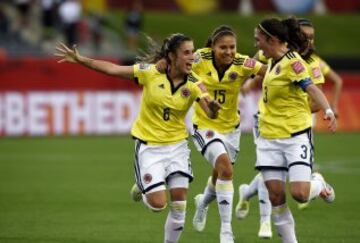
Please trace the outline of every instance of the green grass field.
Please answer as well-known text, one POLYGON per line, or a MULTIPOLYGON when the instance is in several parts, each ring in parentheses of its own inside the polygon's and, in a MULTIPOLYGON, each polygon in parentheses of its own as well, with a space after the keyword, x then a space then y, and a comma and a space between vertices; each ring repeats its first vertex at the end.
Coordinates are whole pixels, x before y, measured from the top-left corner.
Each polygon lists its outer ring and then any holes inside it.
MULTIPOLYGON (((152 213, 141 204, 132 202, 129 196, 129 190, 133 183, 133 141, 128 137, 115 137, 71 137, 49 138, 1 138, 0 143, 0 242, 4 243, 81 242, 120 242, 124 243, 137 242, 147 243, 162 242, 163 226, 167 212, 156 214, 152 213)), ((316 157, 321 171, 334 186, 337 194, 336 201, 331 206, 319 200, 314 201, 309 209, 300 212, 296 208, 294 202, 289 200, 295 218, 299 242, 309 243, 314 242, 334 243, 351 242, 360 242, 360 196, 358 187, 360 183, 360 134, 316 134, 316 157)), ((207 227, 203 233, 197 233, 192 228, 191 222, 194 211, 193 196, 201 191, 211 170, 209 165, 194 151, 192 156, 195 179, 190 188, 186 226, 180 242, 186 243, 197 242, 218 243, 219 220, 216 205, 212 204, 209 213, 207 227)), ((243 135, 241 143, 241 151, 238 162, 235 167, 235 186, 250 180, 255 174, 253 167, 255 156, 254 146, 250 135, 243 135)), ((262 241, 257 238, 258 224, 258 212, 257 199, 253 198, 249 217, 241 222, 234 218, 233 227, 237 242, 249 243, 262 241)), ((274 239, 263 242, 280 242, 275 233, 274 239)), ((235 205, 238 194, 236 192, 235 205)))

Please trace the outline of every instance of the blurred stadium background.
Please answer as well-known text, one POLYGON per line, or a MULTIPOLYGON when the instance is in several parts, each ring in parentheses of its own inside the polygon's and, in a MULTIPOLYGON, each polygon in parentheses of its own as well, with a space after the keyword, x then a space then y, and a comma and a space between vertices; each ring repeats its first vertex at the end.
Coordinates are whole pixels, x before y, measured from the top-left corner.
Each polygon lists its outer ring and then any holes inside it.
MULTIPOLYGON (((137 114, 141 90, 131 82, 102 75, 75 65, 57 63, 53 56, 56 41, 77 44, 82 54, 123 64, 132 64, 139 49, 146 50, 146 34, 159 41, 173 32, 182 32, 194 38, 196 47, 202 47, 211 31, 220 24, 230 24, 238 33, 238 51, 251 56, 255 53, 253 34, 254 28, 263 17, 295 15, 311 19, 315 25, 317 51, 343 79, 344 85, 339 107, 339 131, 334 135, 326 133, 326 128, 320 116, 317 123, 315 140, 317 167, 334 184, 337 194, 337 200, 332 206, 316 201, 307 211, 299 212, 291 201, 300 242, 360 242, 359 212, 360 196, 357 188, 360 182, 359 148, 360 136, 360 0, 197 0, 82 0, 0 0, 0 242, 162 242, 162 229, 166 214, 153 215, 141 205, 131 202, 128 192, 133 182, 133 151, 132 140, 128 134, 133 120, 137 114), (125 24, 138 21, 140 32, 137 36, 125 24)), ((211 168, 197 153, 192 152, 193 165, 196 178, 190 189, 187 224, 181 242, 217 242, 219 225, 216 206, 212 205, 205 233, 199 234, 190 227, 193 210, 192 197, 201 191, 211 168)), ((256 91, 241 101, 243 135, 239 161, 235 168, 235 186, 249 181, 255 173, 253 169, 255 151, 250 134, 246 133, 252 126, 252 116, 260 93, 256 91)), ((258 217, 257 200, 253 199, 250 217, 242 222, 234 221, 234 230, 238 242, 257 242, 258 217)), ((326 84, 324 90, 330 96, 331 84, 326 84)), ((279 237, 275 237, 267 242, 279 242, 279 237)))

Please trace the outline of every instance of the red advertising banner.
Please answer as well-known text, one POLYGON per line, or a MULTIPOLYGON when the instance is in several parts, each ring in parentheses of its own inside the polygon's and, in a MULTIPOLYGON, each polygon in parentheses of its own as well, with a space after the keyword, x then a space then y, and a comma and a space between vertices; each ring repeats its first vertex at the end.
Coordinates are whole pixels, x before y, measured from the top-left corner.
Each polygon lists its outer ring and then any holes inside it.
MULTIPOLYGON (((138 113, 142 88, 130 81, 104 75, 77 65, 69 64, 57 64, 56 60, 32 59, 24 59, 22 60, 14 60, 0 63, 0 136, 34 136, 59 135, 108 134, 126 134, 130 132, 131 126, 138 113)), ((355 74, 342 74, 344 81, 344 87, 339 106, 339 112, 340 116, 338 120, 339 131, 360 131, 360 81, 360 73, 355 74)), ((244 131, 251 131, 253 124, 253 115, 257 110, 257 102, 260 96, 260 92, 256 91, 240 99, 239 107, 241 111, 241 126, 244 131)), ((327 131, 326 123, 322 119, 322 114, 318 114, 317 118, 316 129, 322 131, 327 131)), ((329 89, 325 85, 325 92, 330 99, 329 89)), ((188 123, 190 126, 190 120, 188 116, 188 123)))

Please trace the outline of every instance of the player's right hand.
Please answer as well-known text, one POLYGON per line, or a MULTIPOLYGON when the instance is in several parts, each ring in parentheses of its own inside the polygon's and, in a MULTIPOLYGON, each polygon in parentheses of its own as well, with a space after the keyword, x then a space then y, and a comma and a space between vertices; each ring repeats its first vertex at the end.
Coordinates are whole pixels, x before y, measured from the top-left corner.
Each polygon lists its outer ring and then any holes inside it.
POLYGON ((56 47, 56 51, 57 51, 54 55, 61 58, 58 62, 58 63, 67 62, 74 63, 78 63, 80 55, 75 45, 74 44, 72 50, 63 43, 59 42, 57 46, 56 47))

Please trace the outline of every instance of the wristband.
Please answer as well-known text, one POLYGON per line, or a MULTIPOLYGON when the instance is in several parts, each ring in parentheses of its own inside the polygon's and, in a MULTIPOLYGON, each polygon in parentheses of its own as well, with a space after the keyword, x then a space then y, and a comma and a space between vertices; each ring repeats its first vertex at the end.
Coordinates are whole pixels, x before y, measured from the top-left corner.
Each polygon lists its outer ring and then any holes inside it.
POLYGON ((326 116, 330 117, 328 116, 334 116, 334 113, 331 108, 327 108, 325 111, 326 116))

